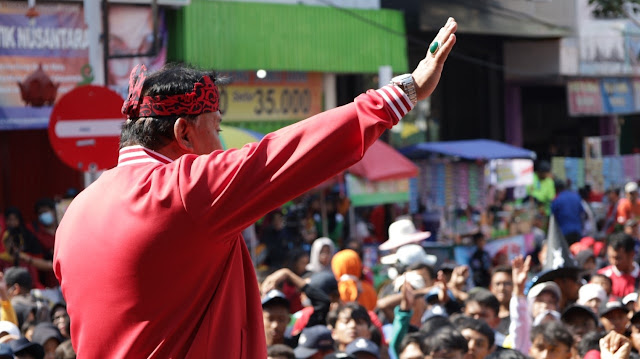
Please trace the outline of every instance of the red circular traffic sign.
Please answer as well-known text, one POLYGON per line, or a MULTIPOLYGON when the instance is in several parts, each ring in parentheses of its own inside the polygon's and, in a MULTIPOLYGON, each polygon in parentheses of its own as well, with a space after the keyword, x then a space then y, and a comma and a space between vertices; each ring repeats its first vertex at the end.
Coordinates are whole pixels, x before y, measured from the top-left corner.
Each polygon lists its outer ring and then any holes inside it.
POLYGON ((55 152, 64 163, 73 168, 83 171, 94 171, 112 168, 117 164, 119 139, 122 124, 127 118, 121 112, 123 101, 119 94, 103 86, 86 85, 75 88, 61 97, 52 110, 48 131, 51 144, 55 152))

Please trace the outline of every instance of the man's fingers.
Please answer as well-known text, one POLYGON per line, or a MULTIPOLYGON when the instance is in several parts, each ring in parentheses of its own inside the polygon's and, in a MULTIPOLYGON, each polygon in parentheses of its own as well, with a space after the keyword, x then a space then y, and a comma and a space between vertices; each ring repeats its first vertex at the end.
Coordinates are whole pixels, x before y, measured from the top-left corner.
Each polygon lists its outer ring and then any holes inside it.
POLYGON ((444 27, 442 27, 431 44, 427 57, 431 54, 437 61, 444 61, 447 57, 452 48, 452 47, 455 42, 455 36, 451 36, 457 29, 457 24, 453 18, 449 18, 447 22, 444 27), (435 48, 435 42, 437 42, 437 48, 435 48), (432 45, 435 49, 435 52, 431 51, 433 50, 432 45))

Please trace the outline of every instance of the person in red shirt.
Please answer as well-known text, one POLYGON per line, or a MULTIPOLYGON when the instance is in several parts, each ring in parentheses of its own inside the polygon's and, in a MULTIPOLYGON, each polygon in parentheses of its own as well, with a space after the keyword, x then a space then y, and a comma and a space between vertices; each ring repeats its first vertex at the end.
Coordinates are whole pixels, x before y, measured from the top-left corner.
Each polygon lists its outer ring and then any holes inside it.
POLYGON ((640 200, 638 197, 638 186, 636 182, 630 182, 625 185, 625 198, 620 199, 618 203, 617 214, 617 222, 620 224, 624 224, 627 220, 632 219, 640 219, 640 200))
POLYGON ((610 237, 607 249, 607 255, 610 265, 599 270, 598 273, 603 274, 610 278, 612 283, 611 297, 621 299, 628 294, 634 292, 636 287, 637 282, 640 275, 640 268, 634 259, 636 253, 635 246, 635 240, 627 234, 623 233, 616 233, 610 237))
POLYGON ((451 18, 438 34, 432 48, 413 73, 395 78, 391 84, 358 96, 353 103, 320 114, 267 135, 260 142, 224 151, 219 134, 222 119, 219 109, 219 96, 214 74, 181 65, 169 66, 147 77, 145 67, 136 67, 131 73, 129 93, 122 110, 128 117, 122 128, 118 166, 105 172, 70 204, 57 230, 54 257, 54 271, 61 284, 71 322, 73 347, 80 358, 265 358, 267 354, 259 291, 254 268, 241 231, 275 208, 309 190, 357 162, 382 133, 392 127, 421 100, 429 96, 437 85, 445 61, 455 42, 456 21, 451 18))

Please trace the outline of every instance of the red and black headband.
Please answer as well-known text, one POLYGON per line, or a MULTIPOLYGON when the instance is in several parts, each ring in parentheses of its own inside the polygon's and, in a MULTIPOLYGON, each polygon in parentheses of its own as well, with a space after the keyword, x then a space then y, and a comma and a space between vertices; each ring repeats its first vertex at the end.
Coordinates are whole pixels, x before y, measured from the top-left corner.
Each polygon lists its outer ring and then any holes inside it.
POLYGON ((146 76, 146 67, 143 65, 137 65, 131 72, 129 82, 129 91, 127 99, 123 102, 122 113, 131 118, 168 116, 191 115, 198 115, 207 112, 215 112, 219 110, 219 94, 217 86, 209 76, 204 76, 199 82, 195 83, 192 91, 185 94, 173 95, 141 96, 142 90, 146 76))

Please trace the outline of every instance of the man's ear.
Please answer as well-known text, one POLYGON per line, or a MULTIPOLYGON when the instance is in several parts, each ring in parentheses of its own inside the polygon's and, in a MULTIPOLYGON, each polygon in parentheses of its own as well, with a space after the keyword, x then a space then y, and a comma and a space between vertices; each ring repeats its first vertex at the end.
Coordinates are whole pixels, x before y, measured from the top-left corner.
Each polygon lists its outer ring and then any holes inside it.
POLYGON ((180 117, 174 122, 174 136, 179 147, 184 150, 188 152, 193 152, 193 144, 191 141, 191 132, 189 124, 187 119, 180 117))

